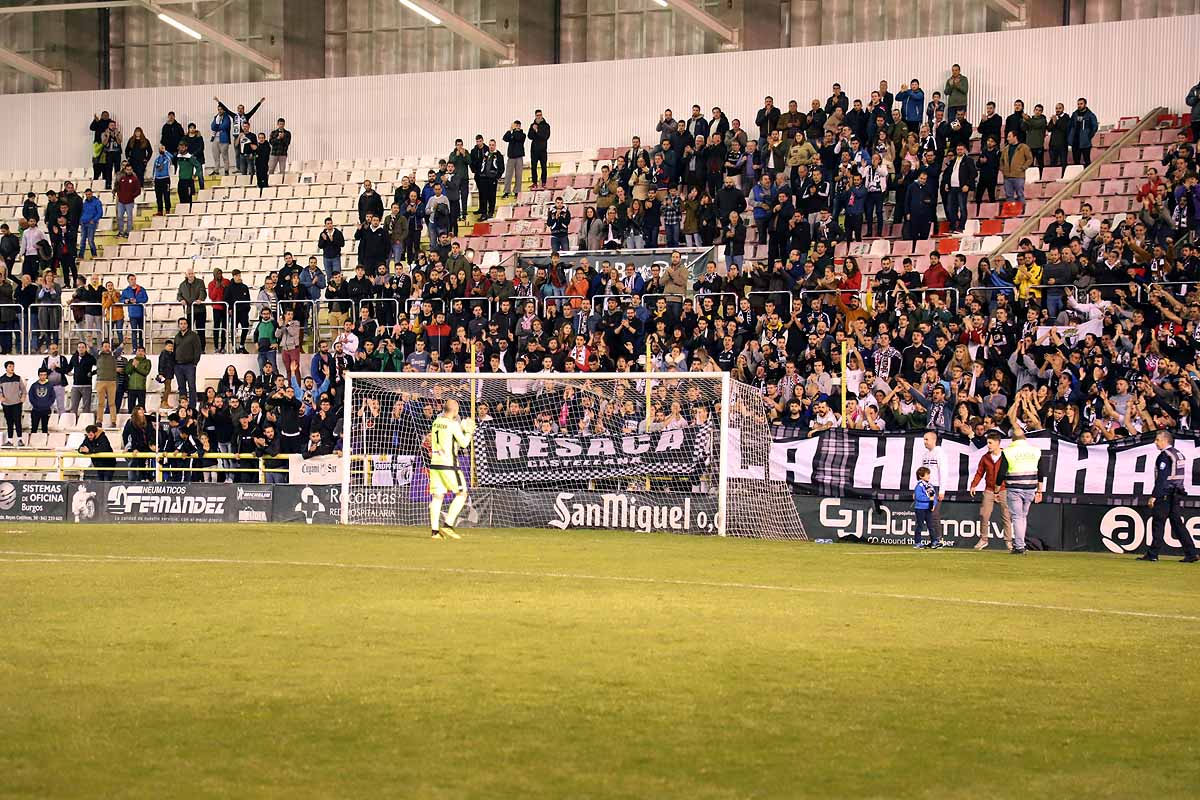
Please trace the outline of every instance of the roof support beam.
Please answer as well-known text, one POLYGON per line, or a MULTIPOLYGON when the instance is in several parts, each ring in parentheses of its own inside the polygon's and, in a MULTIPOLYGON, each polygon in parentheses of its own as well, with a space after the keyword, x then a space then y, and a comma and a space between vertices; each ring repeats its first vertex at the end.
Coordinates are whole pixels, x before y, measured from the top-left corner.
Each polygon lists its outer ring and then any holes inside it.
POLYGON ((198 33, 213 44, 240 58, 256 65, 265 71, 267 78, 280 78, 280 65, 277 59, 268 58, 249 46, 227 35, 201 20, 173 9, 168 8, 152 0, 137 0, 137 4, 156 15, 162 14, 173 19, 198 33))
POLYGON ((503 64, 510 65, 515 63, 515 45, 506 43, 480 29, 465 18, 458 15, 432 0, 401 0, 401 4, 435 24, 440 24, 448 30, 482 49, 499 57, 503 64), (434 23, 432 17, 439 21, 434 23))
POLYGON ((1014 20, 1023 20, 1025 11, 1023 3, 1017 2, 1013 0, 984 0, 984 5, 1014 20))
MULTIPOLYGON (((88 2, 69 2, 7 7, 0 14, 0 18, 13 14, 34 13, 125 8, 135 8, 143 6, 138 0, 92 0, 88 2)), ((196 2, 208 2, 208 0, 156 0, 161 5, 187 5, 196 2)))
POLYGON ((707 12, 701 9, 688 0, 655 0, 660 5, 671 8, 688 17, 698 25, 721 38, 730 46, 740 46, 739 30, 728 26, 707 12))
POLYGON ((62 71, 51 69, 20 54, 7 49, 0 49, 0 62, 5 64, 20 72, 22 72, 47 83, 50 89, 62 89, 62 71))

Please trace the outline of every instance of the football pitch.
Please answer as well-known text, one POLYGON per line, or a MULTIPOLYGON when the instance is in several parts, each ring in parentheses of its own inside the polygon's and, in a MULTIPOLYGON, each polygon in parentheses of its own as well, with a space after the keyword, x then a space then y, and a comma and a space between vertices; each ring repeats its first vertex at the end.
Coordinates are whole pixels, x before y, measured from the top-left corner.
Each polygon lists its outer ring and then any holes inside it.
POLYGON ((1194 797, 1200 782, 1200 568, 1172 559, 1152 565, 1106 555, 941 551, 603 532, 467 531, 462 541, 429 541, 427 531, 287 526, 23 525, 0 522, 0 797, 787 798, 1155 798, 1194 797))

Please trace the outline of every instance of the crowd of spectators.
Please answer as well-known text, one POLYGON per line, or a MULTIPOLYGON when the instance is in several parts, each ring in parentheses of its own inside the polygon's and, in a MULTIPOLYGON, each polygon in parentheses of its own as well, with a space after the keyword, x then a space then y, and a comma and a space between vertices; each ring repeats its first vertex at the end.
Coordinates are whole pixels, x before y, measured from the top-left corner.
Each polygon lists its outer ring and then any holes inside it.
MULTIPOLYGON (((1194 147, 1185 131, 1146 179, 1139 212, 1102 220, 1087 205, 1076 223, 1059 213, 1043 237, 1021 241, 1015 262, 992 256, 970 265, 963 255, 888 259, 866 276, 854 257, 834 258, 836 243, 882 233, 885 208, 911 239, 930 235, 940 201, 953 230, 962 230, 971 192, 977 204, 1001 187, 1012 202, 1022 202, 1024 171, 1028 165, 1087 163, 1098 123, 1082 97, 1069 115, 1060 102, 1050 117, 1018 100, 1005 118, 988 102, 981 120, 965 119, 969 81, 955 66, 941 91, 926 97, 916 79, 893 96, 884 80, 865 102, 848 98, 839 87, 804 113, 793 100, 783 112, 768 97, 755 116, 756 138, 718 108, 706 119, 697 104, 685 120, 663 112, 650 150, 637 138, 599 178, 574 245, 611 254, 572 255, 570 211, 557 200, 547 216, 556 251, 534 267, 484 269, 454 238, 468 211, 468 176, 476 183, 480 217, 494 215, 498 182, 507 175, 506 194, 519 193, 523 174, 507 169, 531 147, 534 186, 544 185, 548 124, 539 111, 527 136, 517 121, 504 136, 508 159, 480 134, 469 151, 461 140, 422 184, 405 177, 388 204, 367 180, 359 197, 355 265, 344 264, 347 236, 328 219, 303 264, 290 253, 261 287, 248 287, 239 275, 185 276, 177 294, 186 314, 150 369, 141 337, 137 279, 75 281, 84 326, 96 296, 106 320, 120 307, 122 325, 101 325, 65 358, 53 336, 45 341, 44 375, 12 390, 0 378, 0 397, 26 398, 36 410, 90 405, 94 383, 102 414, 127 402, 132 414, 120 444, 266 455, 337 452, 345 372, 463 371, 506 372, 726 371, 761 390, 766 411, 779 436, 806 436, 834 426, 881 431, 937 430, 979 440, 989 428, 1007 428, 1009 408, 1026 430, 1045 429, 1085 444, 1165 428, 1190 431, 1200 420, 1195 396, 1200 384, 1200 253, 1192 242, 1200 210, 1194 147), (661 246, 719 245, 725 270, 713 259, 694 274, 678 249, 662 262, 636 267, 619 250, 661 246), (240 375, 232 364, 217 386, 197 388, 194 368, 203 352, 255 352, 257 368, 240 375), (769 248, 765 262, 745 259, 748 230, 769 248), (143 398, 151 383, 161 390, 160 411, 147 415, 143 398)), ((54 274, 25 271, 23 285, 0 281, 0 296, 57 291, 54 274)), ((223 140, 258 108, 232 113, 221 103, 212 130, 223 140)), ((74 214, 73 187, 65 187, 56 208, 74 214)), ((137 179, 141 160, 121 167, 137 179)), ((634 396, 634 415, 647 416, 634 396)))

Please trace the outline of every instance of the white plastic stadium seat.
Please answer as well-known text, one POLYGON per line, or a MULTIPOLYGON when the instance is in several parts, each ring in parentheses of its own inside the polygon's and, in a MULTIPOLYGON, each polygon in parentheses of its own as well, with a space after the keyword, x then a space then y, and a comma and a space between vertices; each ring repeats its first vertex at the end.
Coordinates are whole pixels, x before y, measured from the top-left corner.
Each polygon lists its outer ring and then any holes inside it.
POLYGON ((1062 176, 1058 182, 1069 182, 1079 176, 1085 169, 1083 165, 1070 165, 1065 168, 1062 176))
POLYGON ((1040 181, 1041 177, 1041 172, 1039 168, 1035 166, 1031 166, 1026 169, 1025 176, 1025 181, 1028 183, 1035 183, 1040 181))

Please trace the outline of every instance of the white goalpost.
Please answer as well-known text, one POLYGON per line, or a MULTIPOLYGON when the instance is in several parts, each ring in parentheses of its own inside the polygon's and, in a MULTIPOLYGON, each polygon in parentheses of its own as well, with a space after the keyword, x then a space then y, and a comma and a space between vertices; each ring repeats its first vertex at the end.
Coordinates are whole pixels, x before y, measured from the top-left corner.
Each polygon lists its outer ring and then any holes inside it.
POLYGON ((762 394, 720 372, 545 373, 354 373, 347 375, 343 425, 341 520, 352 525, 429 526, 428 433, 448 398, 458 401, 461 417, 476 424, 471 444, 458 454, 458 465, 468 487, 466 509, 458 524, 462 527, 543 527, 562 530, 611 529, 791 539, 806 539, 788 485, 769 476, 770 431, 762 394))

